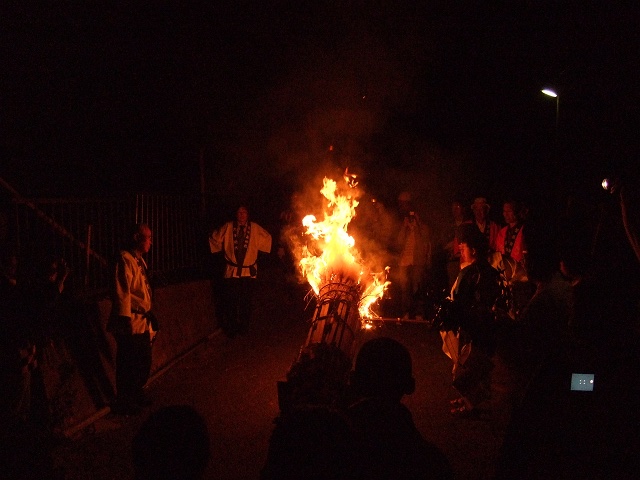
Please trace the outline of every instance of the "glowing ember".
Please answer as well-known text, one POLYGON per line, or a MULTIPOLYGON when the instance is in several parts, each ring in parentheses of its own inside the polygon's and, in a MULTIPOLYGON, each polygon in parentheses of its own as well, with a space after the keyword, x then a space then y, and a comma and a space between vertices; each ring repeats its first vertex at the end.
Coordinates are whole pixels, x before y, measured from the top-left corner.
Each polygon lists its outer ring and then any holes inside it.
POLYGON ((358 204, 355 175, 345 172, 345 191, 339 191, 337 183, 329 178, 324 178, 321 193, 327 201, 324 212, 324 218, 320 221, 313 215, 307 215, 302 222, 311 241, 303 246, 299 265, 304 276, 317 295, 323 285, 333 282, 358 285, 361 293, 358 309, 362 319, 376 316, 370 309, 384 293, 390 282, 386 280, 386 271, 377 273, 371 272, 355 246, 355 239, 348 233, 347 228, 351 220, 355 217, 358 204))

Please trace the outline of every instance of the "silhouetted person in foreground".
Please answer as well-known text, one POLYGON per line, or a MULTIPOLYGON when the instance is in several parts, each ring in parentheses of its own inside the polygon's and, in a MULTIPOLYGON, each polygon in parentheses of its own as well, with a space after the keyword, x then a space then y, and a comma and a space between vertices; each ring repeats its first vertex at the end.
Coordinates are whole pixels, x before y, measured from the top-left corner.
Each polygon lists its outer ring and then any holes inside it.
POLYGON ((288 479, 286 480, 364 479, 368 477, 362 475, 361 451, 356 442, 356 437, 345 414, 326 406, 319 406, 299 407, 285 413, 278 417, 270 441, 267 459, 261 471, 261 480, 288 479))
POLYGON ((0 478, 14 479, 18 480, 35 478, 45 480, 63 478, 63 472, 54 467, 51 451, 54 444, 54 440, 47 417, 38 415, 49 406, 42 403, 43 410, 34 408, 34 390, 43 391, 42 376, 38 371, 38 350, 35 346, 45 329, 38 328, 38 310, 41 305, 36 297, 34 289, 18 273, 21 262, 13 249, 0 247, 0 380, 3 392, 0 398, 0 478))
POLYGON ((195 480, 202 479, 210 458, 210 439, 206 423, 202 416, 192 407, 184 405, 173 405, 162 408, 151 415, 142 425, 132 443, 132 451, 135 476, 135 480, 195 480))
POLYGON ((402 344, 390 338, 380 337, 368 341, 361 348, 356 359, 355 368, 352 373, 351 386, 357 399, 348 409, 348 414, 361 445, 364 457, 365 479, 451 479, 453 475, 448 460, 436 446, 425 440, 414 424, 411 412, 401 402, 402 397, 413 393, 415 389, 415 382, 412 372, 412 364, 409 352, 402 344))

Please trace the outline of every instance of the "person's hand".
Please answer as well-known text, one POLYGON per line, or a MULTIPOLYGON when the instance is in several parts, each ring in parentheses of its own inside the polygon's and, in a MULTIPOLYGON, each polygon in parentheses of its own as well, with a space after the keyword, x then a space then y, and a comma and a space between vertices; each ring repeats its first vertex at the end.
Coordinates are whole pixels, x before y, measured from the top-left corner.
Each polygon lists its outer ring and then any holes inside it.
POLYGON ((119 319, 120 333, 124 335, 132 335, 133 333, 131 318, 127 316, 119 316, 118 319, 119 319))
POLYGON ((132 335, 133 331, 131 323, 131 318, 127 316, 120 315, 111 317, 107 325, 107 330, 115 335, 132 335))
POLYGON ((412 212, 412 213, 404 218, 404 221, 403 226, 412 229, 417 225, 419 225, 419 219, 418 215, 412 212))
POLYGON ((145 317, 153 330, 154 331, 156 332, 160 330, 160 327, 159 322, 156 316, 152 311, 149 311, 145 313, 145 317))

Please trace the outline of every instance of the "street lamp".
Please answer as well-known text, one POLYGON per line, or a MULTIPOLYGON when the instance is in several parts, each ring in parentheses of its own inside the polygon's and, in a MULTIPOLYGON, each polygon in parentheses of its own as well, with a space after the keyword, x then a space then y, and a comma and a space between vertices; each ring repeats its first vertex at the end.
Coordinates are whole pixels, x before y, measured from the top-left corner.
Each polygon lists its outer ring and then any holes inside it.
MULTIPOLYGON (((556 111, 555 126, 554 145, 553 152, 551 157, 555 162, 557 166, 557 175, 554 175, 555 180, 553 186, 551 186, 551 192, 554 196, 558 195, 562 195, 562 184, 564 176, 563 173, 563 165, 560 161, 559 126, 559 94, 555 89, 546 87, 541 90, 542 93, 550 97, 555 98, 556 102, 556 111)), ((561 200, 559 196, 557 200, 561 200)))
POLYGON ((552 97, 556 99, 556 133, 558 129, 559 119, 559 94, 553 89, 549 88, 545 88, 541 90, 541 92, 546 95, 552 97))

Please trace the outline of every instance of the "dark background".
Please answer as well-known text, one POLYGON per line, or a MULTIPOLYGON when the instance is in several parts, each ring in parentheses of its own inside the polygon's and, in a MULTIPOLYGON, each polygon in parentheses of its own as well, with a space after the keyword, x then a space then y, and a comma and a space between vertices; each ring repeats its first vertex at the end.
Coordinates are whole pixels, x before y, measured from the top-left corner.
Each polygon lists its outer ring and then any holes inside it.
POLYGON ((220 195, 246 193, 270 195, 300 189, 316 176, 347 167, 361 175, 367 190, 391 201, 403 189, 432 192, 426 197, 447 202, 456 194, 482 194, 497 202, 513 192, 534 197, 577 192, 592 197, 604 175, 625 175, 636 163, 639 112, 637 11, 616 2, 404 2, 379 0, 331 2, 238 1, 228 2, 20 2, 2 7, 0 125, 2 158, 0 175, 24 195, 90 195, 137 191, 198 194, 203 176, 206 192, 220 195), (550 85, 561 94, 557 127, 555 100, 539 92, 550 85))

